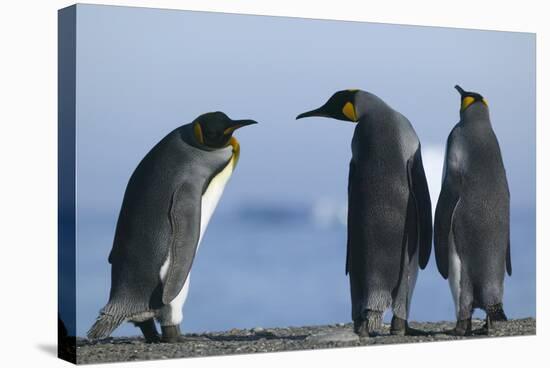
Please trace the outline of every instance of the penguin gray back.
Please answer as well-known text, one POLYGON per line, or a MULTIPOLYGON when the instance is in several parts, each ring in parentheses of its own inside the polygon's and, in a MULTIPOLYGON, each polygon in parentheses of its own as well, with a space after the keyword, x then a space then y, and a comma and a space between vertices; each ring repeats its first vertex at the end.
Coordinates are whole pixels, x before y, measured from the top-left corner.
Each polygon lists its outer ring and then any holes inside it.
POLYGON ((460 122, 455 125, 448 138, 441 191, 436 210, 434 238, 438 270, 445 279, 449 276, 449 258, 451 245, 455 250, 466 273, 461 275, 463 280, 467 277, 473 288, 473 296, 480 307, 496 303, 495 300, 501 299, 504 270, 511 274, 512 270, 510 255, 510 195, 500 147, 496 136, 492 128, 487 101, 477 93, 464 91, 457 86, 461 96, 460 122))
POLYGON ((352 141, 352 152, 354 160, 363 160, 376 159, 376 157, 383 157, 389 159, 395 155, 395 160, 406 162, 418 149, 420 144, 417 136, 409 120, 399 112, 395 110, 384 101, 375 95, 368 92, 361 91, 356 94, 358 118, 352 141))
POLYGON ((357 123, 352 140, 352 158, 350 164, 348 184, 348 232, 346 270, 350 275, 352 302, 352 319, 360 325, 365 319, 372 319, 372 327, 380 324, 382 313, 393 303, 394 315, 406 320, 418 266, 425 268, 431 251, 432 226, 431 221, 431 204, 421 157, 419 140, 410 122, 402 115, 374 94, 359 90, 345 90, 337 92, 321 107, 298 115, 297 119, 313 116, 329 117, 357 123), (368 310, 378 317, 364 317, 368 310))

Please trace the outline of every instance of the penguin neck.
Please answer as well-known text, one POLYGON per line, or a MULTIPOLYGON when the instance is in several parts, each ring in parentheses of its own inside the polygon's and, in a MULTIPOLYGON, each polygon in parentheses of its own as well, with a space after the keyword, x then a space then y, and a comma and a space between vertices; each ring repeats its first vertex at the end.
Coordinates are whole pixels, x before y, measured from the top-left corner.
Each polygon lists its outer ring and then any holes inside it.
POLYGON ((378 107, 387 107, 387 104, 381 99, 377 96, 371 93, 361 90, 356 93, 355 100, 355 110, 358 118, 357 122, 359 123, 365 120, 373 120, 369 119, 376 111, 380 111, 378 107))
POLYGON ((464 124, 468 124, 471 122, 490 121, 489 110, 483 103, 479 102, 473 104, 465 110, 460 113, 461 122, 464 124))

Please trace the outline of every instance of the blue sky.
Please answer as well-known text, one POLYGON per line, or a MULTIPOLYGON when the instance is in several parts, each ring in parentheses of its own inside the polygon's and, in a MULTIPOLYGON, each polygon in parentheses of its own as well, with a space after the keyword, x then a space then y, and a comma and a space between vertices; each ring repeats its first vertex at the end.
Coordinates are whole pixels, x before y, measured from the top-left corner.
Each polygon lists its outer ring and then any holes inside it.
MULTIPOLYGON (((327 323, 350 320, 347 281, 343 275, 345 230, 335 219, 345 210, 348 166, 354 124, 328 119, 293 120, 298 113, 320 106, 334 91, 357 87, 376 94, 410 119, 420 139, 434 207, 438 197, 445 140, 459 117, 459 94, 452 88, 456 84, 484 95, 489 102, 493 126, 501 145, 512 197, 512 236, 520 241, 512 245, 513 260, 518 259, 509 289, 526 294, 509 294, 510 304, 517 305, 517 315, 534 315, 535 101, 535 38, 533 34, 422 27, 118 7, 79 5, 77 12, 77 132, 78 284, 79 334, 85 331, 108 296, 109 272, 107 258, 122 197, 129 176, 145 153, 168 132, 205 112, 221 110, 233 118, 253 118, 261 124, 237 131, 242 156, 205 237, 193 276, 185 321, 195 330, 274 324, 327 323), (219 285, 221 272, 231 272, 231 264, 213 268, 221 247, 231 247, 235 239, 228 238, 228 226, 260 234, 265 244, 277 245, 277 254, 254 253, 269 265, 270 258, 295 263, 299 247, 315 253, 315 246, 299 244, 314 230, 335 246, 325 254, 335 262, 323 267, 308 263, 307 274, 288 267, 280 293, 297 298, 296 277, 312 281, 301 288, 310 288, 310 299, 321 298, 328 312, 308 319, 306 303, 286 304, 277 311, 266 307, 281 300, 258 304, 258 314, 238 308, 234 314, 205 325, 209 311, 205 304, 213 297, 195 288, 219 285), (241 216, 252 208, 253 215, 278 210, 284 216, 312 212, 313 225, 293 223, 250 223, 241 216), (284 244, 277 244, 282 232, 286 232, 284 244)), ((229 308, 243 300, 261 299, 274 281, 261 272, 269 269, 252 269, 239 279, 240 287, 221 301, 218 308, 229 308)), ((415 298, 423 311, 422 296, 442 295, 441 318, 451 319, 449 286, 438 276, 432 259, 427 270, 420 275, 415 298)), ((234 246, 239 262, 250 256, 250 249, 240 244, 234 246)), ((130 334, 137 332, 126 326, 118 332, 130 334)), ((418 313, 412 317, 428 319, 429 314, 418 313)))

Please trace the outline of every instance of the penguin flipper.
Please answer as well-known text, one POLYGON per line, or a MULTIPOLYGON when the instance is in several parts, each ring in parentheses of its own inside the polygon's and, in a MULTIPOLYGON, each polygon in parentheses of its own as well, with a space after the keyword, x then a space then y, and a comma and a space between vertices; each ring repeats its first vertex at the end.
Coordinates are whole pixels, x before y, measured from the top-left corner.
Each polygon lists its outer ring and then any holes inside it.
POLYGON ((351 217, 350 215, 351 211, 350 207, 353 203, 352 196, 352 183, 354 179, 353 175, 355 170, 353 162, 350 162, 349 174, 348 183, 348 213, 347 226, 348 230, 346 254, 346 265, 345 272, 346 276, 349 273, 350 269, 351 255, 350 257, 351 247, 351 217))
POLYGON ((172 230, 172 234, 170 248, 170 261, 163 287, 162 302, 166 305, 170 303, 179 293, 183 287, 187 278, 195 256, 200 234, 201 198, 202 190, 195 184, 185 182, 179 186, 173 194, 170 212, 170 218, 172 230))
POLYGON ((510 235, 508 235, 507 253, 506 256, 506 270, 509 276, 513 275, 512 274, 511 254, 510 245, 510 235))
POLYGON ((434 223, 434 244, 437 268, 444 279, 448 279, 449 267, 449 238, 451 234, 452 226, 453 216, 460 198, 462 179, 460 153, 462 151, 461 142, 457 133, 459 130, 455 127, 451 132, 447 141, 441 190, 436 207, 434 223))
POLYGON ((449 237, 451 233, 453 216, 458 203, 460 199, 458 192, 458 188, 456 188, 456 184, 445 175, 445 179, 442 185, 441 191, 436 208, 434 226, 434 240, 437 268, 444 279, 448 279, 449 259, 449 237))
POLYGON ((418 236, 419 268, 424 269, 428 262, 431 254, 432 234, 433 230, 432 225, 431 202, 425 172, 423 166, 420 147, 408 162, 409 183, 411 192, 415 201, 418 236))

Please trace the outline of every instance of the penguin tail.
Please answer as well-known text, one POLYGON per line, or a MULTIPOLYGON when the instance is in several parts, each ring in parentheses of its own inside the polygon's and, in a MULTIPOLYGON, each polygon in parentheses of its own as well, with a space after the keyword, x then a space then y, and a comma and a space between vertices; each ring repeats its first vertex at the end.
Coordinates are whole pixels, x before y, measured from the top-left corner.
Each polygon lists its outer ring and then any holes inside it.
POLYGON ((88 339, 93 340, 101 339, 110 336, 113 331, 124 322, 126 318, 124 316, 107 314, 102 311, 92 326, 87 333, 88 339))
POLYGON ((491 305, 487 307, 486 312, 488 316, 491 321, 507 321, 507 318, 504 312, 502 303, 498 303, 498 304, 491 305))

